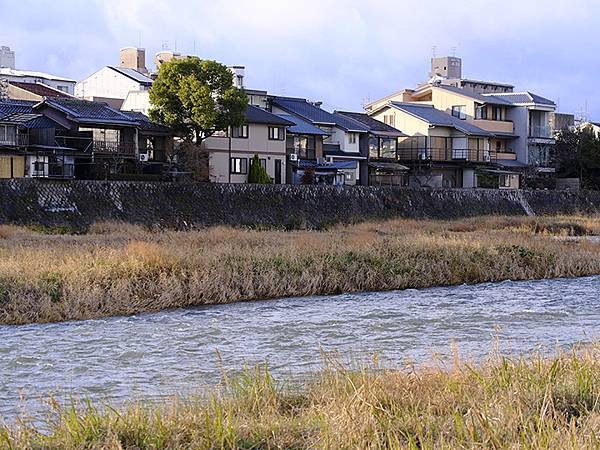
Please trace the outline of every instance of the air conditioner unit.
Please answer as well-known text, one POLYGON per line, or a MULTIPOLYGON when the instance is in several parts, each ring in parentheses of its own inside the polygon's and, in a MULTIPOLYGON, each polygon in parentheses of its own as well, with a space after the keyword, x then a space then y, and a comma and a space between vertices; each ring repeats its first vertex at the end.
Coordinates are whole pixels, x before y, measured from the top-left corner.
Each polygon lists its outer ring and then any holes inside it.
POLYGON ((294 153, 289 155, 289 160, 294 162, 297 161, 298 161, 298 155, 294 153))
POLYGON ((142 162, 147 162, 149 158, 147 153, 140 153, 139 156, 139 160, 142 162))

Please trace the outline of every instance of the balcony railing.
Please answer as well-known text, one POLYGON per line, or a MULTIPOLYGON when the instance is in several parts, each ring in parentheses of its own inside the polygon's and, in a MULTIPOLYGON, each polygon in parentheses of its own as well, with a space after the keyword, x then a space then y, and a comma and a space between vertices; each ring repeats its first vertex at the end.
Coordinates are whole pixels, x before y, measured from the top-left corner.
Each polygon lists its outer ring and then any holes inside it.
POLYGON ((550 126, 539 126, 533 125, 529 127, 529 137, 534 138, 553 138, 552 129, 550 126))
POLYGON ((8 137, 0 138, 0 145, 9 146, 21 147, 25 147, 29 145, 29 136, 25 134, 16 134, 8 137))
POLYGON ((74 178, 74 164, 70 163, 69 164, 53 163, 38 161, 35 162, 31 171, 29 175, 34 178, 50 178, 69 179, 74 178))
POLYGON ((101 141, 93 140, 93 149, 95 153, 108 154, 135 155, 135 143, 133 142, 106 141, 101 141))
POLYGON ((398 149, 398 159, 404 161, 459 161, 478 162, 491 162, 493 154, 489 150, 473 149, 453 149, 431 148, 418 148, 416 149, 398 149))
POLYGON ((71 148, 79 150, 83 152, 89 152, 92 147, 92 142, 93 142, 91 138, 72 136, 56 136, 55 141, 56 145, 60 147, 71 148))

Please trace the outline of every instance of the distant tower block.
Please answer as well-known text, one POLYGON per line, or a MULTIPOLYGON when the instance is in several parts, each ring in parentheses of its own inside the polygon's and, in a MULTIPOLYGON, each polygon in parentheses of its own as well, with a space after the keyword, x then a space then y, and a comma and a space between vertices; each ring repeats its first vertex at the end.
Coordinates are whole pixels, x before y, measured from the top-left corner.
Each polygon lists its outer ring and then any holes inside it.
POLYGON ((146 58, 145 49, 132 47, 127 47, 120 50, 120 60, 119 67, 133 69, 144 74, 148 73, 146 66, 146 58))
POLYGON ((170 61, 174 59, 181 59, 185 57, 181 55, 182 54, 167 50, 162 50, 155 55, 154 60, 155 65, 157 70, 159 69, 162 64, 170 61))
POLYGON ((430 75, 432 78, 436 76, 449 79, 462 79, 462 62, 461 58, 452 56, 447 56, 445 57, 433 57, 431 60, 431 73, 430 75))
POLYGON ((15 52, 11 51, 10 47, 6 46, 0 46, 0 67, 15 69, 15 52))

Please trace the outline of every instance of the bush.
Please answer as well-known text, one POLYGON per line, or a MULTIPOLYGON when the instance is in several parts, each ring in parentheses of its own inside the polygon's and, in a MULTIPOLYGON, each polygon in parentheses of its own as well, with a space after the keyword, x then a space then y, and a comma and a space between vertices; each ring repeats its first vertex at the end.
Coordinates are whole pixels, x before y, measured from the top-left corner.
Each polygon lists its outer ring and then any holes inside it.
POLYGON ((263 184, 271 184, 271 179, 268 174, 265 168, 260 164, 260 160, 257 154, 252 159, 250 164, 250 168, 248 178, 248 183, 263 184))

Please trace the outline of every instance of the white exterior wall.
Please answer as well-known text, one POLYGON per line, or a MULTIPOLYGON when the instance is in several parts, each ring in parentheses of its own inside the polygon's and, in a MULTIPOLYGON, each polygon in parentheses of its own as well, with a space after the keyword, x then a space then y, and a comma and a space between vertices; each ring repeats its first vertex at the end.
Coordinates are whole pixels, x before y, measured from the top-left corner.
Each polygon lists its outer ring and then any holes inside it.
POLYGON ((78 83, 75 88, 75 95, 80 98, 89 99, 97 97, 116 99, 124 100, 131 91, 141 91, 147 89, 138 82, 108 67, 104 67, 92 75, 78 83))
POLYGON ((148 116, 149 112, 151 106, 149 98, 149 93, 148 89, 143 91, 132 91, 128 93, 126 98, 122 105, 121 110, 128 111, 135 111, 140 112, 148 116))
POLYGON ((51 87, 58 90, 61 90, 69 94, 74 95, 74 93, 76 82, 68 80, 54 80, 42 77, 36 76, 26 76, 8 75, 0 72, 0 78, 10 81, 20 82, 27 83, 40 83, 51 87))

